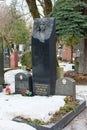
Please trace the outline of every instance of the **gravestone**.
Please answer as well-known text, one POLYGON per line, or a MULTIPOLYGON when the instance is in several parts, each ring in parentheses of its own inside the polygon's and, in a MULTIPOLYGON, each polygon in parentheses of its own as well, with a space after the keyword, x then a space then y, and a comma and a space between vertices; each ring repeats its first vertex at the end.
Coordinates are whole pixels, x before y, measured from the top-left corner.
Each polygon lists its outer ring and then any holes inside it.
POLYGON ((76 84, 74 79, 66 77, 62 78, 61 78, 56 81, 56 85, 55 94, 58 95, 71 96, 75 99, 76 97, 76 91, 75 84, 76 84))
POLYGON ((4 48, 4 68, 9 68, 10 66, 10 55, 9 48, 4 48))
POLYGON ((10 54, 10 68, 14 69, 14 68, 18 67, 18 51, 16 50, 10 54))
POLYGON ((1 36, 0 39, 0 90, 1 92, 3 87, 4 81, 4 69, 3 56, 3 41, 1 36))
POLYGON ((56 78, 56 41, 55 24, 55 19, 53 18, 44 18, 40 19, 38 18, 34 20, 34 24, 32 38, 32 62, 33 78, 33 93, 36 95, 49 95, 54 94, 55 90, 56 78))
POLYGON ((17 73, 15 76, 15 93, 18 94, 22 94, 24 90, 24 89, 28 88, 30 92, 31 91, 32 93, 32 77, 30 73, 26 72, 20 72, 22 73, 17 73))

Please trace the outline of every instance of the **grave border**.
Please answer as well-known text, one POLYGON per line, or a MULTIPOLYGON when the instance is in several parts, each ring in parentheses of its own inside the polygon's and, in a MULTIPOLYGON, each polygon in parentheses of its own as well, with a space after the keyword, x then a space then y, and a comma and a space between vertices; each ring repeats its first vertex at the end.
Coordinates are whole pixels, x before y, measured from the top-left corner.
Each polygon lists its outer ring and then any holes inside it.
POLYGON ((63 118, 58 121, 57 122, 46 126, 47 125, 42 126, 31 123, 29 123, 21 119, 14 118, 13 121, 20 122, 20 123, 24 123, 28 124, 33 127, 37 129, 38 130, 61 130, 62 129, 67 125, 79 114, 86 108, 86 101, 80 101, 78 106, 76 107, 76 111, 74 112, 73 110, 64 115, 63 118))

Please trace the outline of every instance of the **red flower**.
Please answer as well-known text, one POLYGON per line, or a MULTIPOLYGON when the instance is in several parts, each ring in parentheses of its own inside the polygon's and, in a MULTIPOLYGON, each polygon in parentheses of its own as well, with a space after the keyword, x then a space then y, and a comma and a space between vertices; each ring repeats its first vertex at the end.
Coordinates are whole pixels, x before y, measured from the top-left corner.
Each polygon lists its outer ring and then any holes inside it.
POLYGON ((8 87, 7 86, 5 90, 6 92, 6 93, 10 94, 11 93, 11 89, 8 87))
POLYGON ((22 92, 21 95, 24 96, 25 96, 25 92, 22 92))
POLYGON ((25 92, 30 89, 27 88, 26 89, 25 87, 23 92, 25 92))

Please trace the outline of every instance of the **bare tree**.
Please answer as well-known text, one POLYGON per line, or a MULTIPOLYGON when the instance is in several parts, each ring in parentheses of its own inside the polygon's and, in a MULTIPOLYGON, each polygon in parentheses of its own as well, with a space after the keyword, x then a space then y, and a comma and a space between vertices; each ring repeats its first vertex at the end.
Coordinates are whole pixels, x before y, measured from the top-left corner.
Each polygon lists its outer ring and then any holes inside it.
POLYGON ((19 44, 18 42, 22 41, 20 40, 24 41, 25 40, 24 44, 28 38, 29 41, 29 31, 26 26, 26 23, 24 19, 22 19, 23 13, 22 15, 19 10, 18 12, 16 8, 16 3, 15 1, 11 1, 14 2, 10 4, 12 5, 8 6, 4 3, 2 5, 1 3, 0 10, 0 34, 3 38, 4 42, 4 46, 8 45, 10 47, 11 42, 13 41, 17 44, 19 44), (27 36, 24 36, 25 35, 27 36))
POLYGON ((9 14, 9 10, 8 6, 5 5, 7 4, 1 4, 0 7, 0 34, 3 38, 4 41, 8 41, 8 39, 10 35, 9 25, 8 27, 7 24, 10 23, 11 17, 9 14))
POLYGON ((36 4, 36 0, 26 0, 27 3, 31 14, 32 14, 32 17, 36 18, 40 18, 40 15, 36 4))
POLYGON ((39 2, 41 7, 42 7, 43 11, 44 17, 47 17, 52 10, 52 1, 50 0, 26 0, 27 4, 29 8, 30 12, 31 13, 33 18, 40 18, 41 16, 41 14, 38 8, 37 2, 39 2))

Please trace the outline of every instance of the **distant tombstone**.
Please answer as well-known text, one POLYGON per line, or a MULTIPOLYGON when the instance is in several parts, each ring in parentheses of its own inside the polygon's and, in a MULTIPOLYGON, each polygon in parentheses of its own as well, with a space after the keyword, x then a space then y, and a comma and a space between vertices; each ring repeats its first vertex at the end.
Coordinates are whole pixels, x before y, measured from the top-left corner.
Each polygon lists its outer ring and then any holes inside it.
POLYGON ((32 63, 33 79, 33 91, 35 95, 49 95, 54 94, 55 90, 56 78, 56 41, 55 24, 55 19, 53 18, 44 18, 40 19, 38 18, 34 20, 34 24, 32 38, 32 63))
POLYGON ((24 51, 24 45, 23 44, 19 44, 19 51, 22 52, 24 51))
POLYGON ((3 61, 4 63, 3 58, 3 41, 1 36, 0 39, 0 91, 2 91, 2 86, 4 82, 4 64, 3 61))
POLYGON ((32 93, 32 77, 30 73, 26 72, 25 73, 23 72, 19 73, 18 72, 15 76, 15 93, 18 94, 22 94, 24 90, 24 89, 28 88, 30 92, 31 91, 32 93))
POLYGON ((14 68, 18 67, 18 51, 16 50, 10 54, 10 68, 14 69, 14 68))
POLYGON ((4 68, 9 68, 10 66, 10 53, 9 48, 4 48, 4 68))
POLYGON ((76 97, 76 91, 75 84, 75 80, 71 79, 73 78, 63 77, 65 78, 61 78, 56 81, 56 85, 55 94, 58 95, 71 96, 75 99, 76 97))

